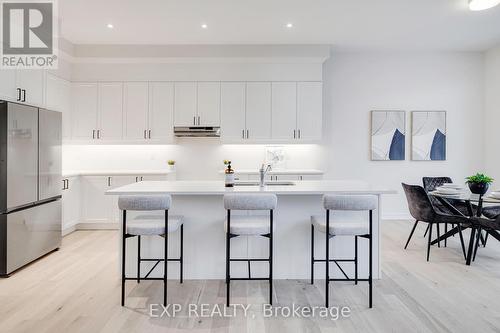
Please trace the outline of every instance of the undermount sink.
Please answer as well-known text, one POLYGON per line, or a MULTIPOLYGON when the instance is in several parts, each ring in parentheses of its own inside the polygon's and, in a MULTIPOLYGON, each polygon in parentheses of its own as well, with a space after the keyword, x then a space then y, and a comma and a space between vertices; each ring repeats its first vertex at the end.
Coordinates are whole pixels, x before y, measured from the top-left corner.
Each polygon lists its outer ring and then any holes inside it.
MULTIPOLYGON (((295 185, 295 183, 291 181, 274 181, 270 182, 266 182, 265 185, 266 186, 291 186, 295 185)), ((259 186, 260 184, 259 182, 255 181, 238 181, 240 182, 235 182, 235 186, 259 186)))

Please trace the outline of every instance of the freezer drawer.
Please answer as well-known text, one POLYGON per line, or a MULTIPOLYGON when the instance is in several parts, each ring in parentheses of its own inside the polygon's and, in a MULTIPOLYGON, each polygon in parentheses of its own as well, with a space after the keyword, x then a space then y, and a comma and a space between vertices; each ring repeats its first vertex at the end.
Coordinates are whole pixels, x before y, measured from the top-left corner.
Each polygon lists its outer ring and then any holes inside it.
POLYGON ((61 200, 58 199, 36 206, 7 214, 0 215, 0 275, 6 275, 55 249, 59 248, 61 244, 61 225, 62 221, 61 210, 61 200))

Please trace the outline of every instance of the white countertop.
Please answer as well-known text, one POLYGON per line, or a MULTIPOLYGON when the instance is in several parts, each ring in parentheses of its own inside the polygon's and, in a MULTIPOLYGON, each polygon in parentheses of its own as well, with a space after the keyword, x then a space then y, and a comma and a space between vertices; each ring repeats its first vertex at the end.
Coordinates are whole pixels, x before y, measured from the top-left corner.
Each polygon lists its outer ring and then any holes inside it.
POLYGON ((262 188, 258 186, 236 186, 232 188, 226 188, 223 181, 143 181, 127 185, 106 191, 106 195, 144 195, 161 194, 184 195, 222 195, 228 193, 272 193, 284 195, 319 195, 327 193, 350 194, 397 194, 394 190, 372 186, 362 181, 350 180, 343 181, 296 181, 294 185, 269 185, 262 188))
POLYGON ((63 177, 88 176, 132 176, 139 175, 143 176, 148 175, 165 175, 175 173, 175 170, 161 169, 157 170, 86 170, 79 170, 63 171, 62 174, 63 177))
MULTIPOLYGON (((320 170, 314 169, 275 169, 277 170, 272 170, 267 172, 267 174, 272 175, 320 175, 324 174, 324 172, 320 170)), ((234 172, 236 174, 259 174, 259 170, 257 169, 235 169, 234 172)), ((220 174, 224 173, 224 169, 219 171, 220 174)))

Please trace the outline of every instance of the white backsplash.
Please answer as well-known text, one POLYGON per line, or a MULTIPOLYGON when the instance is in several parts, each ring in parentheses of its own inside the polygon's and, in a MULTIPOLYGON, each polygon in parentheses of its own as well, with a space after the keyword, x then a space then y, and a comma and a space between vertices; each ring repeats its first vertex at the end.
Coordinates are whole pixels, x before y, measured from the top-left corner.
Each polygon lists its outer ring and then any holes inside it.
MULTIPOLYGON (((172 159, 176 161, 177 179, 182 180, 204 180, 217 179, 221 176, 217 173, 224 168, 223 160, 228 159, 232 161, 232 165, 235 170, 242 169, 257 169, 266 160, 266 145, 221 145, 217 140, 205 139, 181 139, 178 144, 172 145, 63 145, 63 170, 67 171, 78 170, 161 169, 167 168, 167 160, 172 159)), ((283 145, 286 155, 286 168, 291 169, 326 169, 322 145, 312 144, 302 144, 300 145, 283 145)))

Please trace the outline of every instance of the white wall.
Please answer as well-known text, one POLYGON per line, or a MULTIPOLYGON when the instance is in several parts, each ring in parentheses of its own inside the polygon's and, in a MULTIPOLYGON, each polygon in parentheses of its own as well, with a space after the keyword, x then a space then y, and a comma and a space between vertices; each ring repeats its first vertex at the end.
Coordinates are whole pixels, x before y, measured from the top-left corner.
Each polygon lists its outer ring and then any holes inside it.
POLYGON ((324 66, 324 102, 328 153, 327 178, 359 178, 376 185, 398 190, 400 194, 385 197, 383 212, 386 217, 407 216, 408 212, 406 201, 401 186, 401 182, 420 184, 422 176, 449 176, 459 183, 468 175, 483 169, 483 66, 482 55, 478 53, 453 53, 431 54, 395 53, 363 53, 334 53, 324 66), (447 110, 447 161, 439 162, 423 162, 411 161, 411 116, 407 111, 406 161, 388 161, 380 162, 370 161, 370 110, 447 110))
POLYGON ((485 55, 485 133, 484 140, 486 154, 485 155, 485 166, 486 172, 496 179, 497 184, 494 188, 500 188, 500 157, 500 137, 499 139, 500 127, 500 46, 489 51, 485 55))

